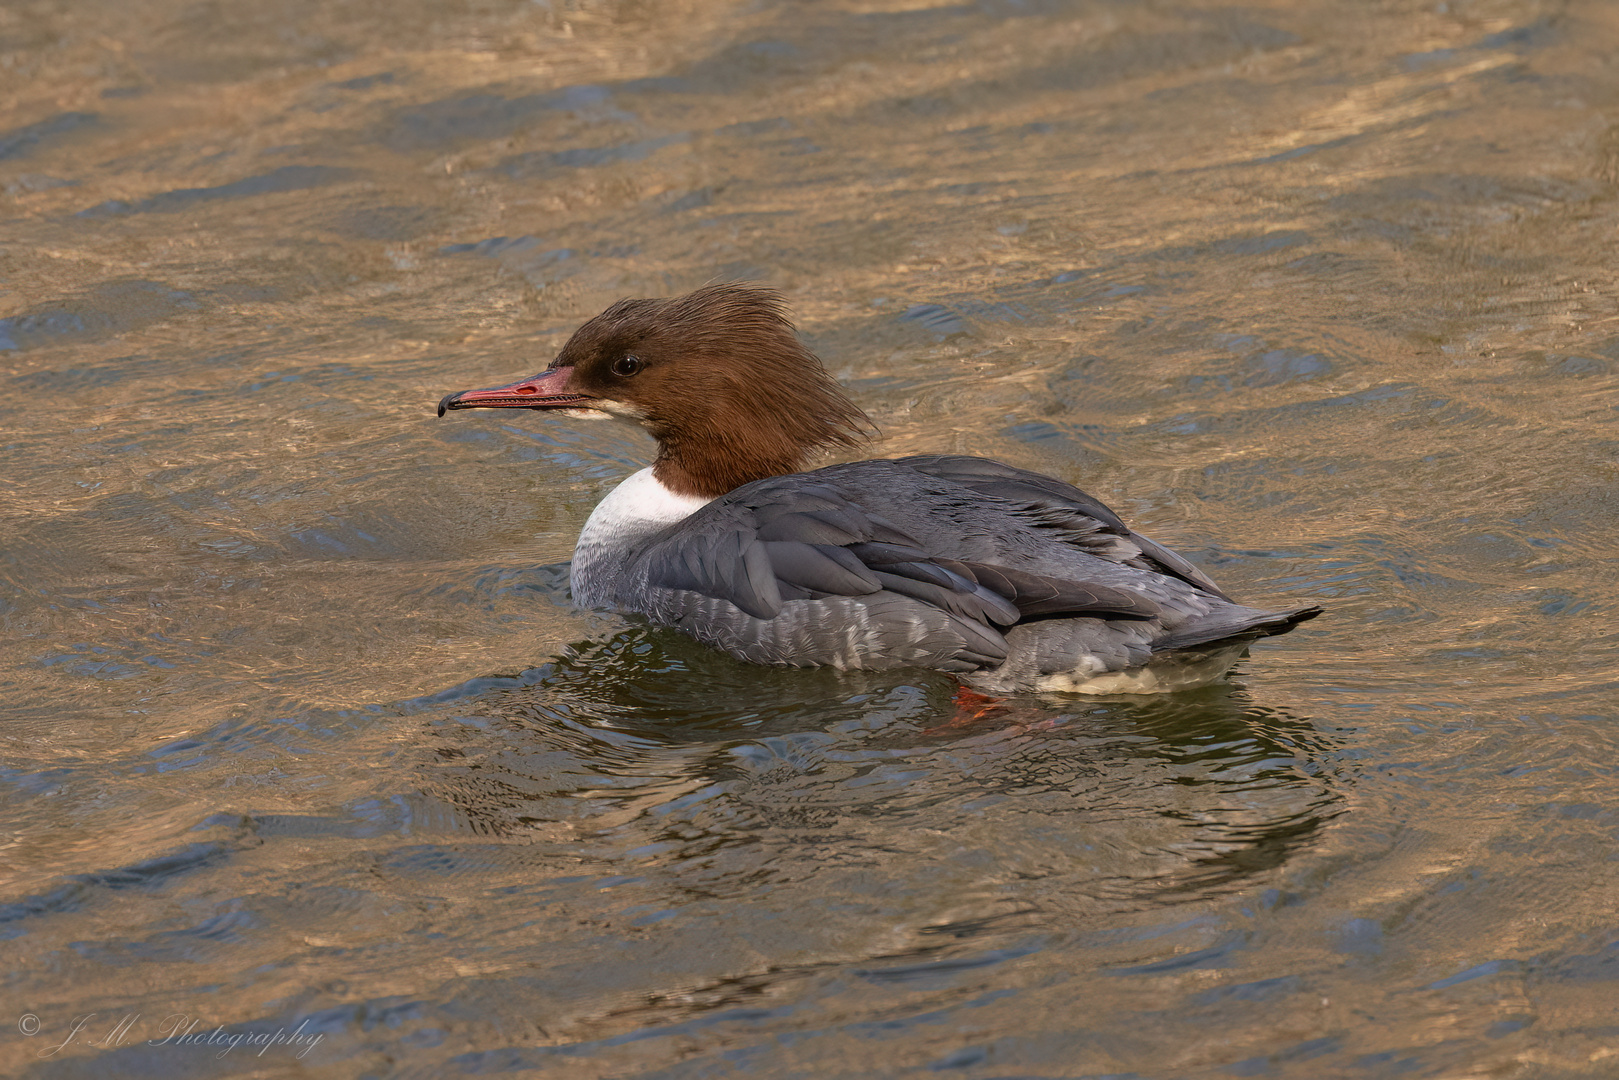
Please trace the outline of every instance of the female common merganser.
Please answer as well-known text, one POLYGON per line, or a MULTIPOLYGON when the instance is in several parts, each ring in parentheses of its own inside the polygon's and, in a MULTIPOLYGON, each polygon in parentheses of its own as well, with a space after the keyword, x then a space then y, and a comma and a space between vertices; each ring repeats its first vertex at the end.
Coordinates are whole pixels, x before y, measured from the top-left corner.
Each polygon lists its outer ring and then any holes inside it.
POLYGON ((643 426, 659 443, 655 463, 627 478, 594 509, 579 537, 570 573, 576 602, 639 613, 743 660, 766 664, 869 669, 920 666, 967 676, 983 689, 1120 693, 1177 689, 1215 680, 1259 637, 1282 633, 1322 612, 1316 605, 1271 612, 1238 605, 1189 561, 1134 531, 1102 503, 1062 481, 981 458, 939 455, 848 463, 799 472, 816 450, 860 445, 869 423, 795 334, 779 294, 765 288, 723 283, 675 298, 622 300, 581 326, 543 373, 505 386, 449 394, 437 409, 520 408, 627 420, 643 426))

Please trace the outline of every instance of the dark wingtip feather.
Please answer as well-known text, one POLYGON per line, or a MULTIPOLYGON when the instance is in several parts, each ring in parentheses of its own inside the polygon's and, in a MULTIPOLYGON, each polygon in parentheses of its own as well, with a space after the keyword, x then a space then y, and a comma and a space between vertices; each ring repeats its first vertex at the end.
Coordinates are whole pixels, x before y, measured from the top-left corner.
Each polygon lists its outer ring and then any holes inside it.
POLYGON ((1266 637, 1287 632, 1301 623, 1311 620, 1324 613, 1325 609, 1319 605, 1313 605, 1282 613, 1275 621, 1260 624, 1266 637))
POLYGON ((1153 644, 1153 652, 1165 652, 1226 642, 1235 642, 1286 633, 1301 623, 1321 615, 1325 609, 1317 605, 1280 612, 1260 612, 1247 609, 1251 614, 1241 618, 1242 608, 1227 609, 1186 626, 1153 644))

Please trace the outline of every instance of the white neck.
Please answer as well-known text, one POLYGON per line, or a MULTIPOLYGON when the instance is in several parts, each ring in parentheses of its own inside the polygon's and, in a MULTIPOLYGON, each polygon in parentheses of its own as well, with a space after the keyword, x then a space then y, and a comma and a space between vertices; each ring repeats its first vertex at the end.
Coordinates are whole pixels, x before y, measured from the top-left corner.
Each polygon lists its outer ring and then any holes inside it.
POLYGON ((586 521, 576 545, 571 572, 572 586, 576 602, 588 605, 597 604, 596 586, 606 577, 613 559, 638 536, 662 529, 689 516, 712 500, 703 497, 678 494, 663 485, 648 467, 629 476, 599 503, 586 521))

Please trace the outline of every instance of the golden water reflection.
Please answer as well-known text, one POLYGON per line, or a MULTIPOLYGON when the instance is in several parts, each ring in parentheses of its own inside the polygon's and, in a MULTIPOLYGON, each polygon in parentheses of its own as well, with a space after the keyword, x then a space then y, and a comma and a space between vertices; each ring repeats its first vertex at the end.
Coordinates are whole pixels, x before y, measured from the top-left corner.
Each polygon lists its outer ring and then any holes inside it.
POLYGON ((0 192, 7 212, 0 296, 0 675, 5 692, 0 914, 17 1000, 42 1029, 1 1042, 7 1073, 219 1075, 214 1057, 148 1039, 36 1053, 76 1015, 192 1015, 248 1033, 307 1021, 324 1036, 303 1067, 338 1075, 514 1069, 597 1077, 736 1068, 824 1075, 927 1066, 973 1076, 1594 1072, 1613 1054, 1613 705, 1615 301, 1615 8, 1598 2, 1300 3, 712 3, 266 4, 242 8, 44 3, 0 13, 0 192), (1256 649, 1231 686, 1159 701, 1012 701, 992 724, 960 723, 943 677, 758 671, 568 603, 565 560, 588 508, 649 452, 635 433, 528 416, 472 426, 434 421, 439 395, 536 370, 581 321, 617 297, 750 277, 785 290, 811 343, 885 432, 878 453, 977 452, 1074 480, 1255 604, 1318 599, 1330 616, 1256 649))

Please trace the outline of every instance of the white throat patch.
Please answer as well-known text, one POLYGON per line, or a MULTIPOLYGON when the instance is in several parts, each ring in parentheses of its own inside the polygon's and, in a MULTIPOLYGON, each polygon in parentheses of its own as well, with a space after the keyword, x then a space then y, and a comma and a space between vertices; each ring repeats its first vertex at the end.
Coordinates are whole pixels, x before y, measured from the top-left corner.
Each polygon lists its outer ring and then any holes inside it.
POLYGON ((707 498, 677 494, 664 485, 655 475, 651 466, 630 475, 601 501, 590 516, 581 535, 582 539, 591 533, 594 526, 602 526, 611 523, 635 531, 643 531, 647 528, 660 528, 689 516, 712 500, 707 498))
POLYGON ((618 558, 620 552, 638 536, 664 528, 686 518, 709 503, 711 499, 674 493, 655 477, 652 467, 648 467, 629 476, 599 503, 586 521, 577 543, 570 576, 576 601, 588 605, 594 603, 591 587, 594 570, 618 558))

